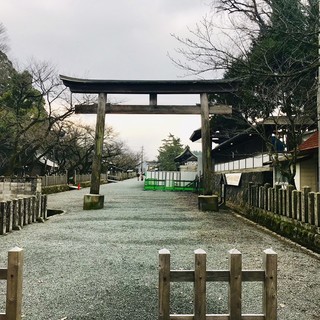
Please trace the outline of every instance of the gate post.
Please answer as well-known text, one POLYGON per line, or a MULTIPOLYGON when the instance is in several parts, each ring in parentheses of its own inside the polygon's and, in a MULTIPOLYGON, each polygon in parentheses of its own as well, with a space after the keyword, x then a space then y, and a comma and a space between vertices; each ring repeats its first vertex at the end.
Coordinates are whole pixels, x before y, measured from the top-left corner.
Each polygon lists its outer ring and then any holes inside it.
POLYGON ((105 93, 100 93, 99 96, 97 114, 96 126, 95 137, 95 150, 92 167, 91 181, 90 194, 84 197, 83 209, 86 210, 95 209, 99 209, 103 208, 104 204, 104 196, 99 194, 100 186, 101 165, 104 135, 105 123, 105 112, 107 96, 105 93))
POLYGON ((159 320, 170 320, 170 251, 166 249, 159 250, 159 320))
POLYGON ((8 252, 7 282, 6 312, 7 320, 21 320, 22 300, 22 292, 23 270, 23 249, 16 247, 8 252))
POLYGON ((264 251, 263 264, 264 262, 265 277, 263 293, 263 308, 265 319, 272 320, 277 320, 277 255, 272 249, 268 249, 264 251))

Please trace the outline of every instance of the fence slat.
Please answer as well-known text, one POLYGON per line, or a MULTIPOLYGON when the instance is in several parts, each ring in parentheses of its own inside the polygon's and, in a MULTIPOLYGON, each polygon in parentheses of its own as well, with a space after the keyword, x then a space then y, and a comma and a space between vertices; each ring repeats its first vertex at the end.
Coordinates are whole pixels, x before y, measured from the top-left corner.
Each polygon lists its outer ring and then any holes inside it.
POLYGON ((194 320, 206 320, 206 253, 203 249, 198 249, 194 251, 195 255, 195 270, 194 293, 194 320))
POLYGON ((159 251, 159 320, 170 320, 170 253, 168 249, 163 249, 159 251))
POLYGON ((22 292, 23 270, 23 251, 21 248, 15 247, 8 252, 8 257, 7 280, 7 287, 6 310, 7 320, 21 320, 22 296, 22 292))
POLYGON ((241 320, 241 315, 242 279, 242 257, 240 252, 235 249, 229 250, 229 266, 230 270, 229 293, 229 306, 230 320, 241 320))
POLYGON ((265 277, 263 297, 263 309, 266 319, 271 320, 277 320, 277 255, 272 249, 268 249, 264 251, 263 261, 264 263, 265 277))

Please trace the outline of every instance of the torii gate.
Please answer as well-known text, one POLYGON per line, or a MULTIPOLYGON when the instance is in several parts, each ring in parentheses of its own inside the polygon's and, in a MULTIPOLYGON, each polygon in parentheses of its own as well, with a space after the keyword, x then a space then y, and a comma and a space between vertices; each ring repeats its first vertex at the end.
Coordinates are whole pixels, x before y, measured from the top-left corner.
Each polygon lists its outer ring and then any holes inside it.
MULTIPOLYGON (((212 181, 211 179, 213 171, 212 161, 211 156, 212 146, 209 114, 225 114, 233 112, 231 106, 219 105, 209 105, 208 94, 213 93, 228 93, 236 91, 237 81, 224 79, 220 80, 103 80, 81 79, 60 75, 60 78, 72 93, 98 94, 98 104, 88 105, 76 105, 76 113, 97 114, 95 138, 95 152, 92 167, 91 183, 90 194, 84 196, 84 209, 98 209, 103 208, 104 196, 99 194, 100 188, 100 180, 103 143, 106 113, 115 114, 201 114, 202 151, 203 171, 203 195, 199 197, 199 206, 201 208, 200 202, 205 201, 206 203, 213 198, 212 181), (194 105, 157 105, 157 94, 200 94, 200 104, 194 105), (107 94, 149 94, 149 105, 115 105, 107 104, 107 94)), ((204 208, 210 210, 210 206, 205 205, 204 208)))

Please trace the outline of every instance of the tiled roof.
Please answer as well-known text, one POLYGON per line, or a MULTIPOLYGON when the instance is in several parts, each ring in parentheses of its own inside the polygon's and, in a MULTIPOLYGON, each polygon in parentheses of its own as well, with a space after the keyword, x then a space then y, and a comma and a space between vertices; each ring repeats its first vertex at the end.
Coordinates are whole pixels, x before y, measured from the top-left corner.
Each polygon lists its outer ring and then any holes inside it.
POLYGON ((318 131, 316 131, 305 141, 301 144, 300 145, 298 149, 301 151, 307 151, 312 150, 318 148, 318 135, 319 137, 318 131))

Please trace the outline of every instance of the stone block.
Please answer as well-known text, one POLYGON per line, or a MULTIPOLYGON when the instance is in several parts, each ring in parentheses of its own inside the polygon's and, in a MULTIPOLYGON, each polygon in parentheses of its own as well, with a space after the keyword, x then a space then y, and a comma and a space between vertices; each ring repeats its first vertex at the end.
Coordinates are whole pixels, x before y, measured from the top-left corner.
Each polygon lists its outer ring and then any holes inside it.
POLYGON ((104 206, 104 195, 96 194, 85 194, 84 197, 83 209, 85 210, 89 210, 102 209, 104 206))
POLYGON ((218 212, 219 210, 218 200, 218 196, 216 195, 202 195, 198 196, 198 207, 200 211, 213 211, 218 212))

